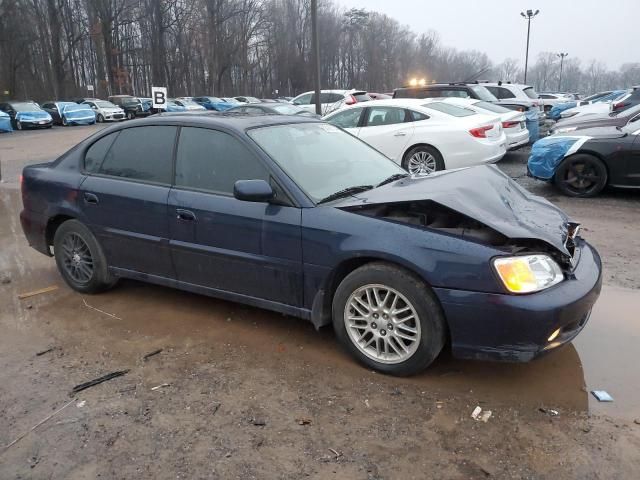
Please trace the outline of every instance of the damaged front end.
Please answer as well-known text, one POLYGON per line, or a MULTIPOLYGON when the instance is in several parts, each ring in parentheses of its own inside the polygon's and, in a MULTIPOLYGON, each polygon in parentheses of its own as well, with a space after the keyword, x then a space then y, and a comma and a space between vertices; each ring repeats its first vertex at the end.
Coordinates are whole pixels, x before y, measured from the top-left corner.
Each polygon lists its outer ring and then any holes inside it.
POLYGON ((579 224, 568 222, 567 230, 571 232, 571 236, 567 235, 565 242, 566 252, 560 251, 543 240, 532 238, 510 238, 497 230, 477 220, 431 200, 418 201, 360 205, 342 208, 343 210, 396 223, 409 225, 487 245, 503 251, 507 254, 514 255, 530 253, 543 253, 549 255, 560 265, 566 268, 570 268, 575 249, 575 238, 579 229, 579 224))

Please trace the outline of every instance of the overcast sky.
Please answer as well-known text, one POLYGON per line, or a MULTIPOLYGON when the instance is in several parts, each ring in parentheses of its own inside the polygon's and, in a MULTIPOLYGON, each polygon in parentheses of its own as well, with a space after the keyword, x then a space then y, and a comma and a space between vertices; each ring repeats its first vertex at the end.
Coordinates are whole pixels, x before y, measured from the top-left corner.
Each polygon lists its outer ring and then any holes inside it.
POLYGON ((443 45, 463 50, 472 49, 486 52, 494 62, 499 63, 509 57, 519 59, 523 68, 526 43, 526 20, 520 16, 520 12, 529 9, 539 9, 540 13, 531 23, 530 59, 534 62, 538 52, 568 52, 570 57, 578 57, 585 63, 593 59, 601 60, 611 69, 617 69, 621 64, 629 62, 640 62, 640 0, 413 0, 335 0, 346 8, 356 7, 387 14, 419 34, 432 29, 438 32, 443 45))

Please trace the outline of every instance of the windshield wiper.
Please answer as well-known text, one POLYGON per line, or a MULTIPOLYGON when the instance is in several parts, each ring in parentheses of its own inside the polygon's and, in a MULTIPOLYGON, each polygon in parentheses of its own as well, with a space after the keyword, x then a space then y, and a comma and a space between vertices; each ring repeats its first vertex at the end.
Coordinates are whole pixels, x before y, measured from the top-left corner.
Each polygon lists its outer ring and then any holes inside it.
POLYGON ((375 188, 371 185, 361 185, 359 186, 355 186, 349 187, 334 193, 324 198, 317 202, 319 204, 328 202, 334 200, 357 193, 369 190, 375 188))
POLYGON ((396 173, 387 178, 378 184, 377 183, 376 188, 392 182, 406 177, 410 175, 407 173, 396 173))

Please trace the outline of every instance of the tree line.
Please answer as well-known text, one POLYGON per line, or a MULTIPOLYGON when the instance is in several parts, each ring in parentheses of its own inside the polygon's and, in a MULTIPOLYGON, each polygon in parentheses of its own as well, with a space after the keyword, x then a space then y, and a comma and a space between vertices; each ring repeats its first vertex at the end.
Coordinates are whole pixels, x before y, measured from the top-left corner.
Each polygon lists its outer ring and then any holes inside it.
MULTIPOLYGON (((296 94, 312 88, 311 15, 310 0, 0 0, 0 97, 46 99, 88 95, 104 98, 111 94, 149 95, 152 85, 168 87, 170 95, 255 95, 261 97, 296 94)), ((495 65, 484 52, 461 50, 443 45, 435 31, 417 34, 387 15, 362 9, 345 10, 332 0, 319 0, 318 20, 320 42, 321 84, 323 88, 362 88, 370 91, 387 92, 415 78, 429 81, 522 80, 523 73, 518 61, 510 59, 495 65)), ((577 58, 567 58, 563 65, 562 90, 588 92, 640 84, 640 63, 623 65, 619 72, 610 72, 595 60, 583 66, 577 58)), ((559 77, 559 61, 553 53, 541 53, 528 72, 528 81, 541 90, 557 90, 559 77)))

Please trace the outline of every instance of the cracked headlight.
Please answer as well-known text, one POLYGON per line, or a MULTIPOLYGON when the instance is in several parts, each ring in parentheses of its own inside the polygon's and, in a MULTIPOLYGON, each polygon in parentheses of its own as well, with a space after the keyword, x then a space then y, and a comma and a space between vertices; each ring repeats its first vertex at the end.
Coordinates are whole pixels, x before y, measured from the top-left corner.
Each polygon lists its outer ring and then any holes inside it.
POLYGON ((546 255, 538 254, 512 257, 502 257, 494 259, 493 266, 506 289, 510 292, 515 293, 530 293, 540 291, 552 286, 562 281, 564 276, 558 264, 550 257, 546 255))

